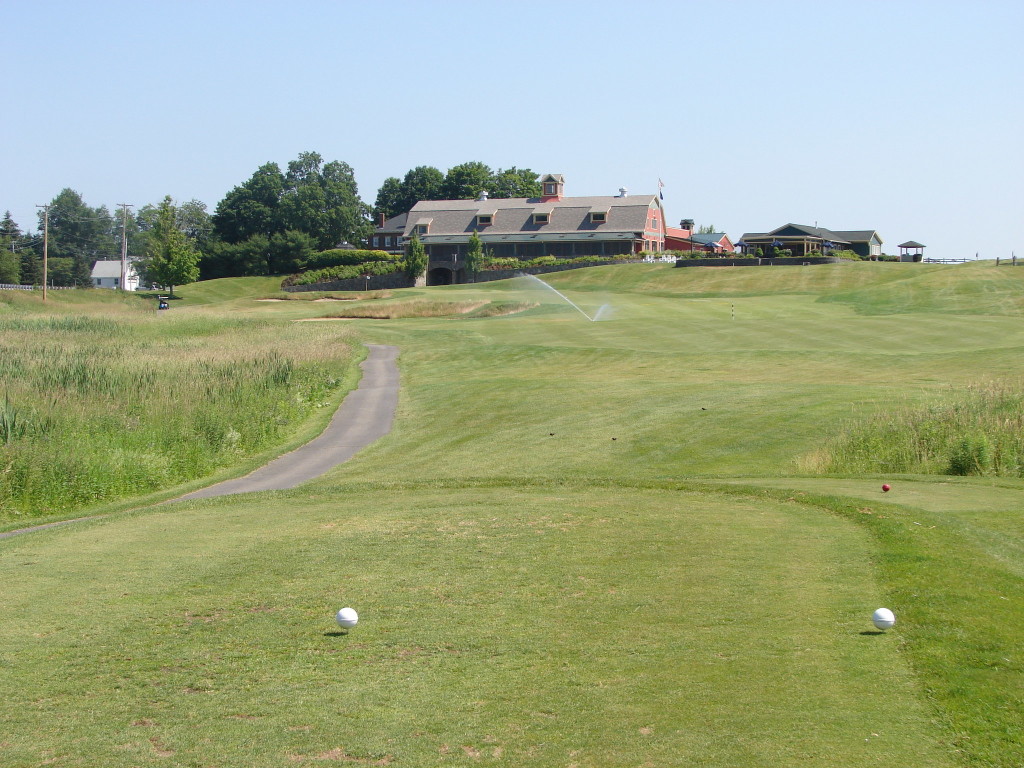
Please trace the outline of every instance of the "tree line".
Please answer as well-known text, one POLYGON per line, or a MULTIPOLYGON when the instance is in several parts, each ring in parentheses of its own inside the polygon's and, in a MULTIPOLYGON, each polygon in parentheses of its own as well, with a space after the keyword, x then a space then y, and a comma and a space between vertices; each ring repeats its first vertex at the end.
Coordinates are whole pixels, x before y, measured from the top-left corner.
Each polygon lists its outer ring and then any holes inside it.
MULTIPOLYGON (((360 199, 353 169, 343 161, 326 162, 318 152, 303 152, 283 169, 273 161, 260 166, 250 178, 230 190, 210 214, 205 203, 195 200, 177 203, 168 196, 158 203, 144 205, 133 213, 88 205, 77 191, 65 188, 47 205, 47 283, 57 286, 90 285, 92 264, 99 259, 120 259, 123 239, 144 282, 171 288, 201 279, 242 276, 288 274, 300 271, 313 253, 349 245, 362 247, 370 240, 375 214, 389 218, 409 210, 422 199, 474 199, 485 189, 492 198, 540 196, 539 174, 525 168, 493 169, 481 162, 466 162, 444 171, 431 166, 418 166, 401 177, 388 177, 381 186, 372 207, 360 199)), ((38 285, 42 283, 44 211, 40 210, 35 231, 22 230, 7 211, 0 225, 0 283, 38 285)))

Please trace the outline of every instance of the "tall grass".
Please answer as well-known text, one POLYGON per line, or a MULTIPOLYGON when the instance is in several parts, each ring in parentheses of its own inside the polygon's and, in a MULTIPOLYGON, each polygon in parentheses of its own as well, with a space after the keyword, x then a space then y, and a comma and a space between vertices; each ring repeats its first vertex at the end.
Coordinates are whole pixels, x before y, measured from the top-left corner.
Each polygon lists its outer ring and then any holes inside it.
POLYGON ((958 475, 1024 476, 1024 382, 988 381, 963 388, 948 390, 936 403, 916 407, 905 405, 875 415, 863 424, 851 425, 805 461, 806 468, 832 473, 863 473, 890 472, 958 475))
POLYGON ((265 321, 214 315, 171 318, 9 314, 0 319, 0 519, 64 513, 95 503, 145 493, 211 473, 284 439, 315 409, 331 401, 352 361, 351 347, 345 327, 299 328, 265 321))

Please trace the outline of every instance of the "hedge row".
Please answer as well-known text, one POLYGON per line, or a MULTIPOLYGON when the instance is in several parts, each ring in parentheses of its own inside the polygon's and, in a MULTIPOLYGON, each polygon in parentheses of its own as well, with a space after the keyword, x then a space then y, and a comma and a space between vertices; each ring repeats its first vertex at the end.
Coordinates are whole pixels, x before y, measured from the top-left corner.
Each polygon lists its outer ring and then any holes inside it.
POLYGON ((505 258, 492 258, 481 270, 501 270, 525 267, 538 267, 555 265, 610 263, 618 261, 629 261, 636 260, 638 254, 629 253, 610 256, 582 256, 568 259, 551 256, 544 256, 525 261, 513 257, 505 258))
POLYGON ((349 265, 342 265, 313 270, 290 276, 283 281, 282 286, 305 285, 357 278, 366 275, 381 275, 393 273, 401 269, 401 261, 388 260, 349 265))
POLYGON ((384 251, 351 249, 347 250, 333 249, 310 254, 303 262, 301 266, 301 271, 324 269, 339 266, 353 266, 366 263, 383 262, 398 262, 403 258, 401 254, 391 254, 384 251))

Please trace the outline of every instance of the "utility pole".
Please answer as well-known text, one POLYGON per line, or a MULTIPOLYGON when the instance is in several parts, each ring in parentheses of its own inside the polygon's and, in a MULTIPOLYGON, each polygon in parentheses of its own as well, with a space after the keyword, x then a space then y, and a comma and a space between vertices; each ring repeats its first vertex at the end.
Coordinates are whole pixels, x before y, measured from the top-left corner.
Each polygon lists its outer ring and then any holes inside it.
POLYGON ((48 271, 47 267, 48 251, 48 213, 50 204, 44 205, 37 205, 36 208, 43 208, 44 212, 43 271, 43 302, 47 302, 47 287, 48 271))
POLYGON ((127 222, 128 208, 134 207, 130 204, 121 203, 120 206, 123 210, 122 231, 121 267, 119 289, 125 290, 127 274, 127 239, 126 226, 127 222))

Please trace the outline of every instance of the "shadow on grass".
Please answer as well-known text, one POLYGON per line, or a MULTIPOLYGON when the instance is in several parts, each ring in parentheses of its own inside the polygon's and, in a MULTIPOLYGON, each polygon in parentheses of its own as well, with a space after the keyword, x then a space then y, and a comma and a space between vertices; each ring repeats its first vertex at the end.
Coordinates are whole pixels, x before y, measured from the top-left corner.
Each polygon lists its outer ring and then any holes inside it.
POLYGON ((881 630, 867 630, 859 633, 860 635, 865 636, 873 636, 886 635, 887 633, 881 630))
POLYGON ((324 633, 324 637, 345 637, 350 633, 347 631, 329 631, 324 633))

